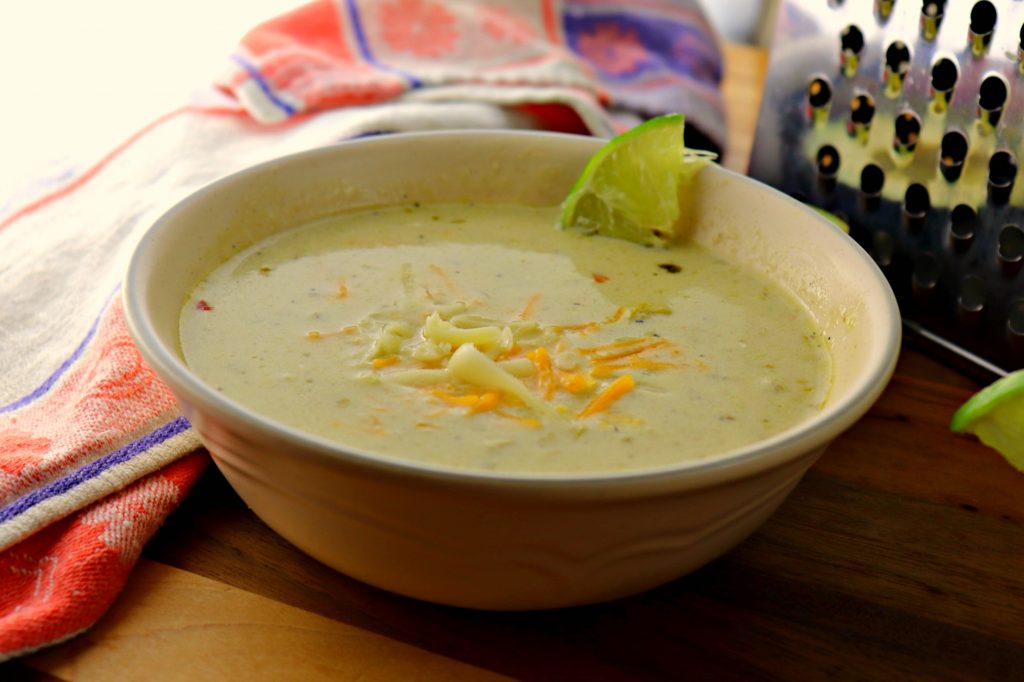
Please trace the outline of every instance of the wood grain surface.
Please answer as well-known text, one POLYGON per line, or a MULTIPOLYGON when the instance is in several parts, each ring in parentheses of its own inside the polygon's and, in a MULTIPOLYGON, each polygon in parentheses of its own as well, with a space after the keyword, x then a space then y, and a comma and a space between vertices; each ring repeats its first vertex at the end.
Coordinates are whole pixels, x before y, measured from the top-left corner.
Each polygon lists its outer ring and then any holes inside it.
MULTIPOLYGON (((906 347, 890 386, 870 413, 832 445, 775 515, 741 546, 697 572, 651 592, 604 605, 535 613, 487 613, 430 605, 369 588, 308 558, 261 524, 212 467, 151 543, 121 598, 96 627, 72 641, 0 667, 2 679, 117 680, 443 679, 602 680, 687 679, 915 679, 1024 680, 1024 477, 979 443, 947 432, 951 413, 978 388, 976 383, 906 347)), ((766 58, 760 50, 729 46, 725 88, 732 145, 725 165, 744 171, 752 140, 766 58)))

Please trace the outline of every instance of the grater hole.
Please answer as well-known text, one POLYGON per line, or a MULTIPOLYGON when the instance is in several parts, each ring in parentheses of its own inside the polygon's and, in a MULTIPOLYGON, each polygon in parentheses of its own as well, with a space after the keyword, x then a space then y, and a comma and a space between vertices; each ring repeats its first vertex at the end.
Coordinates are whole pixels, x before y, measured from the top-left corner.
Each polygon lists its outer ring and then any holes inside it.
POLYGON ((903 41, 895 41, 887 48, 885 56, 885 72, 886 94, 891 97, 895 96, 902 87, 904 79, 909 68, 911 59, 911 53, 909 47, 903 41))
POLYGON ((858 55, 863 51, 864 45, 864 35, 856 25, 850 24, 842 32, 840 37, 842 52, 858 55))
POLYGON ((990 159, 988 184, 990 200, 997 204, 1004 204, 1008 201, 1018 169, 1017 163, 1013 154, 1006 150, 1001 150, 994 153, 990 159))
POLYGON ((880 193, 884 185, 885 177, 884 171, 877 164, 867 164, 862 170, 860 180, 860 188, 863 193, 873 195, 881 194, 880 193))
POLYGON ((912 281, 912 292, 919 303, 925 302, 935 290, 938 283, 941 268, 938 258, 930 253, 920 253, 915 260, 912 281))
POLYGON ((944 158, 948 157, 952 161, 957 161, 962 162, 966 157, 968 146, 967 138, 964 134, 955 130, 951 130, 943 138, 941 145, 941 151, 944 158))
POLYGON ((894 5, 894 0, 875 0, 875 10, 881 20, 884 21, 888 19, 892 12, 894 5))
POLYGON ((1010 276, 1015 276, 1024 261, 1024 231, 1018 225, 1005 225, 999 233, 998 255, 1000 263, 1005 273, 1010 276))
POLYGON ((994 29, 997 19, 997 11, 994 5, 987 0, 981 0, 974 5, 971 11, 970 18, 970 30, 977 35, 981 35, 991 33, 994 29))
POLYGON ((960 177, 968 149, 968 142, 966 137, 961 131, 951 130, 943 136, 940 149, 940 170, 947 181, 953 182, 960 177))
POLYGON ((925 40, 934 40, 938 32, 938 29, 943 17, 945 2, 937 0, 924 0, 922 4, 921 17, 920 21, 921 33, 925 40))
POLYGON ((1005 103, 1008 94, 1008 90, 1005 81, 996 74, 991 74, 982 81, 979 90, 979 106, 986 109, 992 110, 1001 108, 1005 103))
POLYGON ((954 61, 946 57, 942 57, 933 64, 931 75, 931 84, 933 89, 939 92, 948 92, 954 88, 959 77, 958 68, 954 61))
POLYGON ((869 95, 865 94, 861 94, 854 97, 851 102, 851 113, 850 115, 851 121, 857 124, 870 125, 875 113, 875 104, 874 99, 869 95))
POLYGON ((925 186, 919 183, 913 183, 908 188, 905 194, 905 207, 908 213, 917 214, 922 214, 927 212, 930 208, 930 202, 928 190, 925 186))
POLYGON ((960 290, 957 300, 957 315, 961 323, 969 325, 977 323, 984 309, 987 295, 983 281, 977 275, 967 275, 961 282, 960 290))
POLYGON ((877 210, 880 204, 880 199, 881 191, 884 185, 885 177, 884 171, 877 164, 867 164, 862 169, 860 176, 860 180, 861 200, 863 209, 867 211, 872 211, 877 210))
POLYGON ((1024 298, 1019 298, 1011 303, 1007 323, 1007 333, 1011 341, 1011 345, 1015 346, 1018 351, 1024 351, 1024 298))
POLYGON ((832 145, 824 145, 818 150, 816 158, 818 170, 820 174, 826 177, 834 177, 838 170, 840 163, 840 157, 838 151, 832 145))
POLYGON ((806 113, 812 124, 817 125, 823 124, 827 121, 833 92, 830 81, 825 76, 816 76, 809 83, 807 89, 807 102, 806 113))
POLYGON ((942 17, 944 10, 945 0, 922 0, 922 15, 931 18, 942 17))
POLYGON ((871 124, 876 111, 874 99, 869 94, 858 94, 851 100, 850 109, 850 115, 847 125, 847 131, 849 135, 863 143, 867 143, 871 124))
POLYGON ((894 252, 894 244, 890 235, 885 232, 875 232, 872 239, 872 248, 871 255, 880 268, 886 268, 892 263, 894 252))
POLYGON ((864 48, 864 35, 856 25, 850 24, 840 33, 840 63, 843 74, 848 77, 853 77, 857 71, 861 54, 864 48))
POLYGON ((993 154, 989 162, 990 177, 994 182, 1001 183, 1012 182, 1017 172, 1017 165, 1012 153, 1005 150, 1000 150, 993 154))
POLYGON ((826 106, 830 103, 832 96, 832 88, 827 78, 821 77, 816 77, 808 84, 808 103, 813 107, 818 108, 826 106))
POLYGON ((919 231, 923 225, 927 214, 930 209, 930 198, 927 188, 919 183, 912 183, 907 189, 905 194, 903 211, 905 226, 912 231, 919 231))
POLYGON ((1020 37, 1017 49, 1017 57, 1019 74, 1024 74, 1024 24, 1022 24, 1020 31, 1020 37))
POLYGON ((834 190, 836 183, 836 177, 840 164, 840 157, 836 148, 831 145, 824 145, 817 151, 816 160, 819 185, 822 191, 828 192, 834 190))
POLYGON ((951 210, 950 236, 954 249, 958 252, 966 251, 974 241, 977 224, 977 213, 973 208, 965 204, 959 204, 951 210))
POLYGON ((884 80, 885 86, 885 95, 890 98, 895 98, 902 88, 905 77, 910 65, 911 55, 909 47, 903 41, 895 41, 889 45, 886 51, 885 58, 884 80))
POLYGON ((903 41, 895 41, 887 48, 886 55, 886 65, 895 72, 900 72, 904 71, 908 68, 911 58, 911 54, 908 46, 903 41))
POLYGON ((913 151, 917 143, 921 128, 921 119, 913 111, 905 111, 898 116, 895 121, 894 150, 900 153, 908 153, 913 151))

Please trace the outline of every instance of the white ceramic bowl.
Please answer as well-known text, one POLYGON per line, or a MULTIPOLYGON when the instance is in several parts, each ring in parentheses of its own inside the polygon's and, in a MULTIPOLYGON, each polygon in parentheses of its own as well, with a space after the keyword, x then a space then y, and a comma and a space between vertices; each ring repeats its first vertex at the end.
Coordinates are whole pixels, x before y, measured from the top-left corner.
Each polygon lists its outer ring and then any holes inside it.
POLYGON ((534 609, 596 602, 628 595, 670 581, 710 561, 741 541, 769 517, 831 440, 860 418, 882 391, 894 367, 900 340, 898 308, 882 273, 853 241, 813 211, 758 182, 714 166, 699 174, 696 239, 771 276, 795 292, 814 313, 834 344, 834 386, 824 410, 812 419, 763 442, 712 458, 659 469, 587 475, 501 475, 432 466, 354 451, 269 421, 212 389, 184 364, 178 342, 178 314, 192 286, 229 255, 231 244, 248 245, 272 233, 344 209, 414 200, 557 204, 601 141, 584 137, 536 133, 476 131, 395 135, 349 142, 264 163, 221 180, 193 194, 165 214, 143 238, 131 262, 124 291, 130 331, 147 360, 172 389, 224 475, 247 504, 272 528, 316 559, 362 581, 409 596, 452 605, 490 609, 534 609))

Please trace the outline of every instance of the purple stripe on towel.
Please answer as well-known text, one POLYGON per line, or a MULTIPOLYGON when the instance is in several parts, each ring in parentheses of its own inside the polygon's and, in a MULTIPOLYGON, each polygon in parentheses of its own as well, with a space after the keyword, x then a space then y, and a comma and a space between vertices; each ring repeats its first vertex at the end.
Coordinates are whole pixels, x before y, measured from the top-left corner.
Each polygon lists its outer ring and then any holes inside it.
POLYGON ((93 321, 84 338, 70 356, 39 386, 28 394, 6 405, 0 406, 0 414, 16 410, 34 401, 49 391, 61 377, 81 356, 97 331, 101 320, 113 298, 120 289, 120 284, 118 284, 104 302, 100 312, 93 321))
POLYGON ((291 116, 295 114, 297 110, 278 96, 256 67, 238 55, 236 54, 231 56, 234 61, 245 70, 268 99, 272 103, 284 112, 287 116, 291 116))
POLYGON ((416 89, 422 87, 422 82, 412 74, 380 62, 374 56, 365 32, 359 9, 356 0, 347 0, 347 5, 355 39, 363 59, 368 63, 378 68, 395 74, 405 79, 411 88, 416 89))
POLYGON ((20 498, 0 510, 0 523, 6 522, 46 500, 67 493, 77 486, 98 476, 116 466, 126 462, 190 428, 189 422, 182 416, 176 419, 118 450, 101 457, 91 463, 20 498))

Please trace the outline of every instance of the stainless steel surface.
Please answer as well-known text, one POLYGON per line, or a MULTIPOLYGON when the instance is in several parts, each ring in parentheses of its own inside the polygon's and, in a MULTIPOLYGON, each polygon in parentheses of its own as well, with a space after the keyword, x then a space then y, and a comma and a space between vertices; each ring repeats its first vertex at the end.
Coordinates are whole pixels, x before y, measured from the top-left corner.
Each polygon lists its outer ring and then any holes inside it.
POLYGON ((1024 367, 1024 351, 1015 322, 1024 303, 1024 236, 1024 183, 1018 168, 1024 153, 1024 77, 1021 46, 1024 0, 974 1, 784 0, 779 13, 749 174, 792 195, 838 214, 851 225, 851 235, 874 256, 889 278, 905 316, 923 330, 1004 371, 1024 367))

